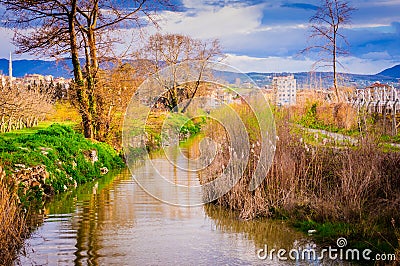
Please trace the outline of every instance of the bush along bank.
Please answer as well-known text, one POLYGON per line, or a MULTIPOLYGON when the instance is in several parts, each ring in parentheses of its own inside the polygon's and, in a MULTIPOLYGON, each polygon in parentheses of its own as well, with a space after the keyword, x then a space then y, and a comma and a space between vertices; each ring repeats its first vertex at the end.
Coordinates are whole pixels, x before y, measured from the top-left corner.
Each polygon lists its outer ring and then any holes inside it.
POLYGON ((10 263, 18 245, 22 243, 22 235, 28 232, 29 214, 41 209, 45 201, 53 195, 102 176, 110 170, 124 167, 124 162, 117 152, 105 143, 93 142, 87 139, 81 134, 76 132, 70 127, 62 125, 54 124, 33 134, 18 136, 14 138, 0 138, 0 227, 0 238, 5 241, 1 244, 0 251, 1 265, 10 263), (8 220, 13 217, 13 220, 8 220))
POLYGON ((147 151, 157 150, 162 147, 162 141, 166 144, 174 143, 178 140, 174 139, 171 139, 171 137, 178 137, 180 142, 181 141, 185 140, 192 136, 197 134, 201 131, 201 127, 206 123, 206 119, 204 116, 200 116, 193 118, 184 114, 178 113, 170 113, 167 117, 167 114, 162 112, 152 112, 148 117, 145 127, 145 131, 148 137, 145 144, 147 151))
MULTIPOLYGON (((250 159, 242 177, 230 191, 213 203, 238 211, 241 219, 250 219, 262 216, 282 219, 286 219, 304 232, 313 232, 313 237, 321 243, 335 244, 337 237, 346 237, 349 242, 349 247, 368 248, 377 253, 388 252, 394 253, 399 246, 400 238, 398 232, 400 221, 400 153, 383 151, 372 139, 364 138, 357 147, 344 147, 340 148, 320 146, 313 146, 303 142, 302 136, 291 132, 290 124, 283 121, 277 121, 277 133, 279 137, 274 160, 269 172, 260 186, 254 192, 248 189, 259 150, 255 144, 254 155, 250 159)), ((220 173, 223 167, 229 159, 229 152, 228 142, 221 140, 222 146, 217 152, 215 161, 220 161, 214 168, 207 168, 207 172, 200 175, 201 183, 207 183, 220 173)), ((224 133, 216 128, 212 128, 210 138, 224 138, 224 133)))

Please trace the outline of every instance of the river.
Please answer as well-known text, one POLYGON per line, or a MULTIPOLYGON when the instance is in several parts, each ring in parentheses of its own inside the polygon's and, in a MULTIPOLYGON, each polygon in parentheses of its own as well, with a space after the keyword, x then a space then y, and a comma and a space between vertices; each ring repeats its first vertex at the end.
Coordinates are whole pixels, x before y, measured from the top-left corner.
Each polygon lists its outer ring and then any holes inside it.
MULTIPOLYGON (((309 240, 302 234, 287 226, 284 222, 261 219, 250 221, 242 221, 237 218, 237 214, 212 205, 206 205, 194 207, 179 207, 164 203, 147 194, 135 181, 132 175, 144 175, 150 184, 155 180, 153 176, 157 174, 149 164, 153 164, 172 180, 198 186, 199 182, 195 172, 184 172, 177 169, 178 162, 184 163, 189 159, 184 155, 188 148, 181 148, 181 152, 177 152, 178 149, 169 149, 174 156, 168 156, 169 160, 162 154, 152 154, 152 158, 137 164, 134 168, 132 174, 127 169, 117 173, 111 173, 94 182, 83 185, 74 190, 58 195, 45 206, 44 221, 25 242, 25 247, 22 251, 16 264, 23 265, 300 265, 296 261, 260 260, 257 256, 257 250, 263 247, 292 249, 309 240)), ((191 195, 183 190, 172 196, 178 201, 180 197, 186 201, 197 200, 198 195, 191 195)), ((171 190, 157 192, 167 194, 171 196, 171 190)), ((164 189, 158 186, 157 190, 164 189)), ((310 261, 303 263, 309 265, 310 261)))

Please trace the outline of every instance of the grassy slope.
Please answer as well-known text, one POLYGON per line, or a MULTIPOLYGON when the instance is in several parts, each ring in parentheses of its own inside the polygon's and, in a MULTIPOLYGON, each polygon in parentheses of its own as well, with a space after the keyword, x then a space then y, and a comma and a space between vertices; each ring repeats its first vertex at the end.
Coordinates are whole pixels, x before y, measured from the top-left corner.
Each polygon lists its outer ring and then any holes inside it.
POLYGON ((77 124, 76 123, 72 121, 66 121, 60 122, 54 121, 50 121, 46 120, 48 121, 43 121, 38 124, 39 125, 31 128, 26 128, 9 132, 4 133, 0 133, 0 137, 4 139, 14 139, 18 137, 23 136, 34 134, 39 130, 44 129, 52 125, 53 124, 59 124, 67 126, 73 127, 77 124))
MULTIPOLYGON (((103 143, 93 142, 84 138, 82 134, 75 132, 71 127, 58 124, 53 124, 46 128, 31 129, 31 133, 21 133, 12 135, 0 136, 0 163, 9 175, 16 170, 18 164, 22 164, 26 167, 31 167, 39 165, 45 165, 50 175, 45 184, 52 187, 56 193, 65 190, 65 187, 72 186, 89 181, 101 176, 100 168, 105 167, 112 169, 123 166, 122 158, 110 147, 103 143), (98 161, 92 163, 88 156, 92 150, 96 150, 98 161)), ((29 189, 26 194, 22 194, 20 188, 18 193, 22 202, 28 204, 34 199, 40 202, 44 192, 35 187, 29 189)), ((13 179, 12 182, 18 182, 13 179)))

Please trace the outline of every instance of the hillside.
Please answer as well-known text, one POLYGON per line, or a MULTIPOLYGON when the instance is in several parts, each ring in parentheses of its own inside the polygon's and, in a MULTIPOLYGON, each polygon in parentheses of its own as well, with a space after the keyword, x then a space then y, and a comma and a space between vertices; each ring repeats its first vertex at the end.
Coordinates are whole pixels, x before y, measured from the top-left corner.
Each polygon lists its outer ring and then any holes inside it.
MULTIPOLYGON (((61 77, 70 78, 72 77, 72 73, 70 65, 71 65, 67 60, 63 60, 58 62, 54 61, 34 60, 14 60, 13 63, 13 77, 22 77, 27 74, 32 74, 51 75, 57 77, 61 77)), ((0 59, 0 72, 8 76, 8 71, 9 59, 0 59)))
POLYGON ((393 78, 400 78, 400 64, 398 65, 396 65, 390 68, 386 69, 379 73, 377 74, 380 75, 385 76, 393 78))

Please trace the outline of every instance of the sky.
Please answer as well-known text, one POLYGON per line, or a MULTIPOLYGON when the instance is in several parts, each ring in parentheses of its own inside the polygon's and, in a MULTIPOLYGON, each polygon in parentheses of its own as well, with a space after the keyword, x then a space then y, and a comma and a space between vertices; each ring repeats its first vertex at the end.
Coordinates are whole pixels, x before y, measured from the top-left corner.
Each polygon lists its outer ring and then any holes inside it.
MULTIPOLYGON (((311 44, 308 36, 310 35, 309 18, 315 13, 320 2, 319 0, 304 1, 298 0, 250 0, 246 1, 230 0, 174 0, 178 7, 175 11, 168 10, 160 11, 157 19, 161 32, 185 34, 202 40, 219 39, 225 56, 224 62, 244 72, 297 72, 315 70, 328 70, 315 67, 316 53, 301 54, 300 51, 311 44)), ((374 74, 384 69, 400 63, 400 0, 354 0, 349 2, 352 7, 356 8, 352 15, 351 25, 346 25, 342 32, 347 38, 349 45, 349 55, 339 59, 343 66, 340 70, 347 73, 374 74)), ((15 50, 11 43, 12 32, 0 27, 0 58, 8 58, 9 51, 15 50)), ((152 26, 148 26, 145 30, 149 35, 157 30, 152 26)), ((131 42, 130 35, 126 34, 126 43, 131 42)), ((28 55, 19 55, 15 58, 28 58, 28 55)))

